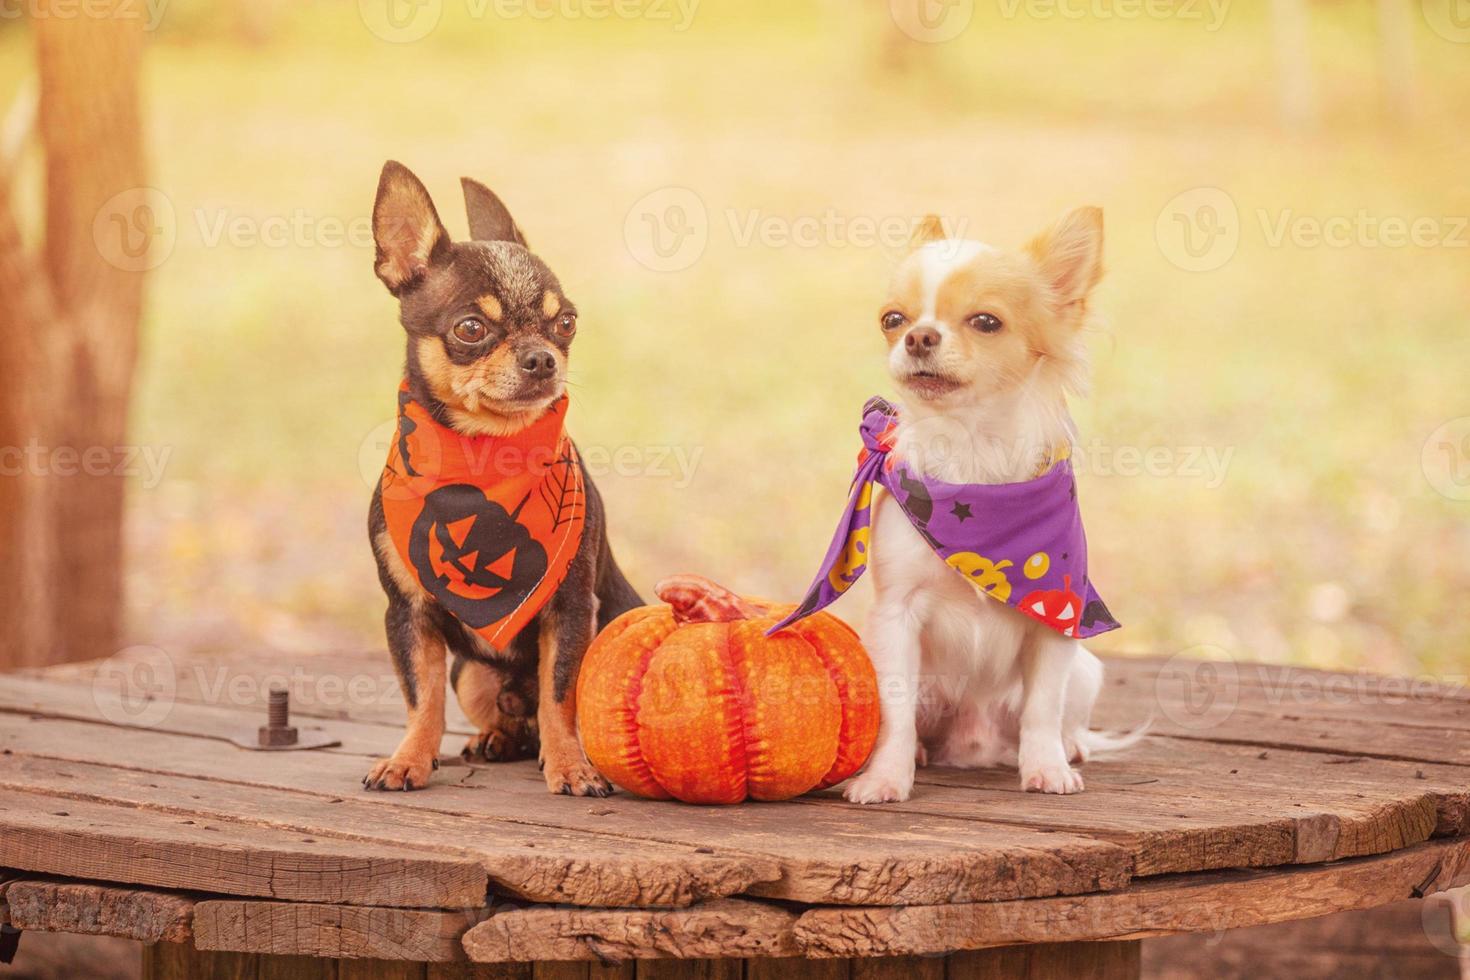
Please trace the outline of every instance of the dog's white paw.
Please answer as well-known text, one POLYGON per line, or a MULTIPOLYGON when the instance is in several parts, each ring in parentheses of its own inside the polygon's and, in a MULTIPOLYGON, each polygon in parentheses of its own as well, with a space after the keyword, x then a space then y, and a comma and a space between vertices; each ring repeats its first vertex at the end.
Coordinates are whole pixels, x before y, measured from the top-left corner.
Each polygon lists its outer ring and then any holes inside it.
POLYGON ((913 783, 912 774, 905 777, 883 772, 869 771, 854 778, 844 791, 844 797, 850 802, 861 804, 876 804, 906 801, 911 795, 913 783))
POLYGON ((1081 792, 1084 788, 1084 782, 1080 773, 1065 763, 1028 767, 1023 767, 1021 771, 1021 784, 1023 791, 1066 795, 1081 792))

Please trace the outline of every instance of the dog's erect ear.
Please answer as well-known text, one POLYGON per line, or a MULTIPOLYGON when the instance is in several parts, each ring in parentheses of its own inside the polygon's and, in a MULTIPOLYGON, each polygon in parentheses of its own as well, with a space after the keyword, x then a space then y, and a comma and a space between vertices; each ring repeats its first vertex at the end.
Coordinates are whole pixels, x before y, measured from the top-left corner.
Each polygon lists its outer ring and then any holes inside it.
POLYGON ((931 242, 944 240, 949 237, 944 227, 942 219, 937 214, 927 214, 919 223, 915 230, 910 242, 910 246, 914 251, 931 242))
POLYGON ((1070 212, 1051 229, 1035 238, 1028 246, 1028 250, 1036 260, 1060 302, 1065 305, 1084 300, 1102 277, 1103 211, 1096 207, 1083 207, 1070 212))
POLYGON ((483 184, 469 178, 461 178, 470 230, 471 239, 477 241, 505 241, 527 247, 526 239, 512 217, 508 209, 496 194, 483 184))
POLYGON ((395 161, 387 161, 382 171, 373 211, 372 225, 376 248, 375 272, 394 295, 418 282, 431 264, 444 258, 449 245, 449 238, 437 214, 429 194, 420 180, 408 169, 395 161))

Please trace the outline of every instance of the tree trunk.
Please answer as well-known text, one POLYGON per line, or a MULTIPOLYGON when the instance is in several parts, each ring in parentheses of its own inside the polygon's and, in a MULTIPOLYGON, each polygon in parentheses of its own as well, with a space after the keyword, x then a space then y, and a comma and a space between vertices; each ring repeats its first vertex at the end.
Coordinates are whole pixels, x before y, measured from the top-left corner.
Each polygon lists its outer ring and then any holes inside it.
POLYGON ((0 667, 43 664, 108 655, 117 649, 122 609, 122 538, 126 426, 146 258, 121 235, 149 237, 140 205, 146 202, 139 113, 139 74, 144 24, 134 4, 94 2, 79 15, 73 5, 53 16, 48 2, 36 3, 33 21, 39 78, 39 134, 45 157, 45 240, 38 256, 25 247, 13 209, 14 173, 0 171, 0 379, 0 581, 0 667))

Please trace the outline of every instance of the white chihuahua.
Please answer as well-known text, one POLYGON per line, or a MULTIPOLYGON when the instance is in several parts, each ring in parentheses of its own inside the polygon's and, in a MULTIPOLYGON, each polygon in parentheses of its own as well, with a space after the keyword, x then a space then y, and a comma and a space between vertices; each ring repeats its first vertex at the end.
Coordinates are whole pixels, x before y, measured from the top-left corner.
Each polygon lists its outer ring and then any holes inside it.
MULTIPOLYGON (((1076 209, 1018 253, 945 237, 937 219, 926 219, 918 249, 897 268, 881 320, 891 374, 902 392, 902 408, 891 454, 917 473, 950 484, 1010 484, 1037 478, 1069 453, 1076 436, 1065 398, 1084 389, 1087 373, 1081 332, 1089 317, 1089 296, 1102 276, 1102 212, 1095 207, 1076 209)), ((1023 790, 1067 794, 1083 790, 1083 778, 1072 765, 1099 751, 1122 749, 1142 737, 1143 729, 1117 736, 1090 731, 1090 717, 1103 680, 1103 664, 1065 631, 977 589, 953 555, 947 564, 888 491, 874 497, 869 562, 874 574, 875 602, 864 639, 879 676, 883 711, 878 743, 865 771, 847 786, 845 798, 862 804, 909 799, 917 765, 928 761, 965 767, 1004 764, 1018 767, 1023 790)))

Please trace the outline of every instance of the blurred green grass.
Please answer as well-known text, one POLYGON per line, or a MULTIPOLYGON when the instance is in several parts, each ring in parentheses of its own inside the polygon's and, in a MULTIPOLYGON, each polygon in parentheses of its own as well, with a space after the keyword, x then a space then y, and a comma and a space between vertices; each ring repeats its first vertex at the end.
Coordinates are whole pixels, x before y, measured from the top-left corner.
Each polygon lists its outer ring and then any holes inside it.
MULTIPOLYGON (((1468 507, 1437 494, 1420 469, 1424 442, 1441 423, 1470 413, 1466 386, 1470 248, 1273 245, 1268 228, 1281 217, 1470 215, 1467 51, 1414 22, 1420 100, 1415 124, 1395 127, 1382 107, 1370 4, 1314 5, 1312 62, 1322 98, 1322 127, 1309 135, 1276 123, 1277 91, 1265 13, 1233 6, 1217 32, 1184 20, 1037 19, 981 3, 969 30, 947 45, 894 45, 883 4, 702 2, 687 32, 653 20, 479 20, 450 0, 437 30, 417 44, 386 44, 370 34, 349 2, 273 7, 246 33, 230 6, 169 10, 148 54, 146 104, 155 182, 177 211, 177 247, 153 277, 134 422, 138 442, 170 450, 166 480, 132 494, 131 631, 137 641, 198 645, 378 645, 381 607, 362 524, 403 352, 393 303, 371 274, 371 247, 323 242, 324 218, 363 227, 382 160, 399 158, 425 178, 452 233, 464 234, 456 177, 478 176, 503 195, 584 313, 573 361, 573 432, 585 447, 673 447, 699 458, 693 478, 600 475, 619 556, 641 589, 671 571, 701 571, 748 592, 792 597, 805 586, 831 530, 855 452, 855 414, 867 394, 887 391, 875 318, 894 248, 858 246, 833 235, 815 247, 740 242, 751 218, 912 218, 937 210, 994 244, 1016 245, 1072 205, 1099 203, 1108 215, 1107 327, 1094 338, 1095 394, 1076 408, 1085 444, 1233 454, 1222 484, 1183 474, 1083 476, 1096 580, 1127 628, 1106 638, 1106 649, 1170 653, 1205 643, 1238 657, 1411 672, 1462 670, 1470 629, 1455 603, 1470 591, 1468 507), (694 191, 711 217, 708 248, 690 268, 661 274, 639 264, 625 239, 624 219, 643 196, 669 186, 694 191), (1188 273, 1171 262, 1155 227, 1170 199, 1199 186, 1224 189, 1240 212, 1240 248, 1220 269, 1188 273), (212 240, 219 220, 300 222, 306 231, 280 247, 212 240)), ((0 93, 14 91, 29 59, 23 30, 0 31, 0 93)), ((836 610, 859 620, 861 595, 836 610)))

